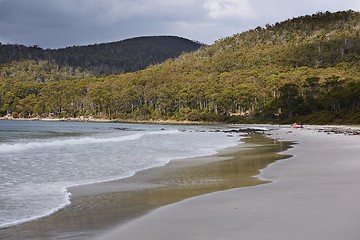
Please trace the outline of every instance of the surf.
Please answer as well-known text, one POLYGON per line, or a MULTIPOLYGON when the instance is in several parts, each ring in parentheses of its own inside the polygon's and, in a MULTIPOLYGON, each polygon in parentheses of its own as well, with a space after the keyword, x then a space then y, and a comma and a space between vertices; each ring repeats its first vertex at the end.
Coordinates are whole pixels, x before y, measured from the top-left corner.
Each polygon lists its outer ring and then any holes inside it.
POLYGON ((139 139, 147 135, 156 135, 175 134, 180 132, 177 130, 165 130, 163 131, 153 131, 138 133, 127 135, 122 136, 105 138, 87 137, 76 138, 64 139, 53 140, 39 141, 28 142, 22 143, 6 143, 0 144, 0 153, 7 153, 23 151, 31 149, 45 148, 54 147, 63 147, 76 145, 97 144, 102 143, 117 142, 134 141, 139 139))

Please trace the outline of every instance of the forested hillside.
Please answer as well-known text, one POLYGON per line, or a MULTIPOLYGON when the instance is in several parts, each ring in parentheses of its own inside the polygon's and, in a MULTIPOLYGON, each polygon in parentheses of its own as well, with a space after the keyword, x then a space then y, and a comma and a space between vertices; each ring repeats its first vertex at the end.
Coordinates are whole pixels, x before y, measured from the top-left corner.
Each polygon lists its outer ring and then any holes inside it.
MULTIPOLYGON (((175 58, 184 52, 194 51, 200 48, 202 44, 179 37, 169 36, 155 36, 153 37, 141 37, 129 39, 117 42, 99 44, 84 46, 75 46, 62 49, 48 49, 44 50, 36 46, 30 47, 12 44, 0 45, 0 63, 11 63, 15 66, 19 61, 22 66, 26 63, 30 65, 38 64, 43 65, 48 61, 48 68, 57 68, 51 70, 54 72, 61 68, 60 72, 73 71, 82 71, 95 76, 99 76, 129 72, 131 72, 143 69, 150 65, 159 64, 170 58, 175 58), (25 60, 33 60, 31 62, 25 60)), ((73 74, 70 72, 70 78, 73 74)))
POLYGON ((37 116, 77 117, 82 116, 103 117, 111 119, 127 119, 150 120, 162 119, 210 121, 255 122, 279 122, 302 121, 310 123, 360 123, 360 13, 351 11, 333 13, 319 13, 261 27, 226 38, 218 40, 215 44, 200 48, 197 52, 183 54, 179 57, 137 72, 97 78, 85 77, 81 80, 70 80, 44 82, 38 81, 24 81, 20 78, 1 77, 0 96, 0 114, 10 113, 16 116, 37 116))

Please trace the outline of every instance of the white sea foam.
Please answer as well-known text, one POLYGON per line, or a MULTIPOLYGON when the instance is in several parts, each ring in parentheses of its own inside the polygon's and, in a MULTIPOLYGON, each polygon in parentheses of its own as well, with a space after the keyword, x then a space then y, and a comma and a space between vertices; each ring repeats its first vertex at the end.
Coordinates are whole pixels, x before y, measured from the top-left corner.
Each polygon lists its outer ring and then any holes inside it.
MULTIPOLYGON (((74 124, 74 130, 69 129, 77 134, 77 127, 82 127, 80 134, 87 135, 82 137, 64 137, 55 139, 52 135, 46 139, 35 136, 27 139, 16 139, 0 144, 0 228, 15 224, 33 220, 53 213, 70 203, 69 194, 66 189, 73 186, 119 179, 131 176, 139 171, 153 167, 164 165, 173 159, 180 159, 214 154, 218 150, 238 144, 237 138, 229 138, 226 134, 220 133, 201 132, 203 127, 190 127, 188 131, 177 131, 174 126, 166 126, 167 130, 160 130, 159 126, 149 125, 143 125, 144 131, 139 132, 131 131, 109 131, 109 127, 105 124, 97 125, 94 134, 94 125, 74 124)), ((23 128, 35 133, 43 128, 45 123, 39 122, 31 122, 32 126, 23 128)), ((54 125, 56 129, 69 131, 67 123, 46 123, 47 127, 54 125)))
POLYGON ((65 187, 55 185, 53 183, 49 184, 33 184, 30 186, 26 184, 22 186, 15 187, 6 193, 6 200, 11 201, 8 205, 8 209, 0 209, 3 214, 0 217, 0 229, 14 225, 35 220, 52 214, 70 204, 70 194, 65 187), (39 206, 33 205, 32 200, 38 202, 39 206), (30 199, 24 199, 24 193, 28 198, 30 199))
POLYGON ((61 147, 71 145, 77 145, 92 144, 101 143, 116 142, 131 141, 136 140, 146 135, 153 135, 170 134, 179 133, 179 130, 169 130, 165 131, 158 132, 160 131, 149 132, 137 133, 118 137, 106 138, 98 138, 90 137, 74 138, 59 140, 38 141, 23 143, 18 143, 10 144, 6 143, 0 144, 0 153, 4 153, 22 151, 36 148, 57 147, 61 147))

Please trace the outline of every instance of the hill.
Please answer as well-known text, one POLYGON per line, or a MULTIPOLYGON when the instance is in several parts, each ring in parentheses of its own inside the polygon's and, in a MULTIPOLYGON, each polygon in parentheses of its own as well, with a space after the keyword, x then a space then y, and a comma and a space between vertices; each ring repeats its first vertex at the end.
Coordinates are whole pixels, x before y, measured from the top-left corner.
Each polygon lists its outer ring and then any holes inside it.
POLYGON ((203 45, 183 38, 171 36, 154 36, 152 37, 139 37, 116 42, 90 45, 86 46, 75 46, 62 49, 42 49, 36 46, 30 47, 12 44, 6 45, 0 45, 0 63, 10 63, 15 61, 32 60, 36 62, 42 61, 46 61, 57 65, 61 68, 69 68, 87 72, 97 76, 131 72, 143 69, 150 65, 158 64, 163 62, 167 59, 177 57, 184 52, 195 51, 203 45))
POLYGON ((196 52, 183 54, 179 57, 137 72, 110 76, 96 79, 85 79, 81 81, 64 81, 42 85, 32 98, 37 105, 36 110, 15 110, 16 114, 31 115, 49 112, 57 116, 86 116, 142 120, 155 119, 164 119, 208 121, 255 122, 280 122, 303 121, 314 123, 360 123, 360 13, 351 11, 333 13, 327 12, 304 16, 257 28, 219 40, 214 45, 202 47, 196 52))

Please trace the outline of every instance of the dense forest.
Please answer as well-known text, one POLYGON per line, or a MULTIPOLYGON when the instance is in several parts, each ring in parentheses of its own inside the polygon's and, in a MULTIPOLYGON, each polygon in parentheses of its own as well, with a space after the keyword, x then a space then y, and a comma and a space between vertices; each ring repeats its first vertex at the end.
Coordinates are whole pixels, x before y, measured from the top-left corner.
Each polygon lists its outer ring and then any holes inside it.
POLYGON ((31 67, 38 69, 33 74, 44 75, 50 81, 42 81, 41 77, 30 78, 26 76, 26 69, 19 69, 7 75, 8 70, 15 67, 11 64, 1 65, 0 88, 0 115, 10 114, 16 117, 86 117, 116 119, 151 120, 163 119, 203 121, 250 122, 283 122, 300 121, 320 124, 325 123, 360 124, 360 13, 351 11, 333 13, 327 12, 304 16, 257 28, 219 40, 210 46, 204 46, 195 52, 185 53, 178 57, 140 71, 94 78, 86 71, 71 69, 70 77, 65 80, 58 80, 51 71, 45 69, 48 63, 38 62, 31 67))
MULTIPOLYGON (((144 69, 149 66, 161 63, 170 58, 175 58, 184 52, 194 51, 200 48, 202 44, 184 38, 172 36, 150 36, 148 37, 140 37, 128 39, 122 41, 84 46, 76 46, 59 49, 42 49, 37 46, 27 47, 22 45, 10 44, 0 44, 0 64, 5 63, 18 62, 24 60, 34 60, 31 62, 27 61, 26 63, 33 63, 43 65, 48 63, 47 69, 56 67, 53 72, 60 70, 62 76, 67 72, 73 77, 73 72, 85 71, 89 75, 99 76, 131 72, 144 69)), ((22 67, 26 64, 21 63, 22 67)))

